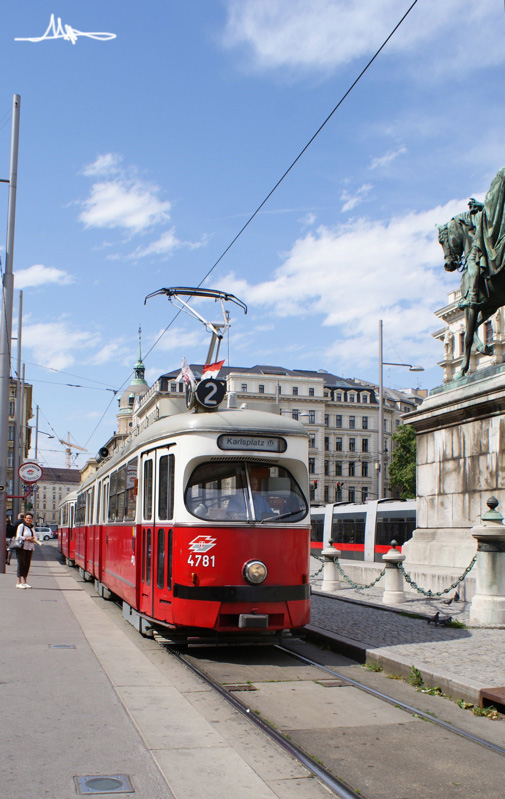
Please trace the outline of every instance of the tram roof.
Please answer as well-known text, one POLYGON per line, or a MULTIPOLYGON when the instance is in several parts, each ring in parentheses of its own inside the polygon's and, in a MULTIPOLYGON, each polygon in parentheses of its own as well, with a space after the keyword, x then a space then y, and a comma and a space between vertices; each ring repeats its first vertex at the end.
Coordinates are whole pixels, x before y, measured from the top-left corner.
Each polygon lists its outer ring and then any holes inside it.
POLYGON ((294 436, 308 439, 308 433, 302 423, 289 417, 284 417, 278 414, 244 408, 224 408, 219 410, 208 412, 185 412, 162 417, 149 425, 137 434, 133 433, 126 440, 122 448, 112 454, 79 488, 93 482, 100 473, 108 470, 140 448, 164 438, 195 433, 238 433, 254 435, 281 436, 294 436))

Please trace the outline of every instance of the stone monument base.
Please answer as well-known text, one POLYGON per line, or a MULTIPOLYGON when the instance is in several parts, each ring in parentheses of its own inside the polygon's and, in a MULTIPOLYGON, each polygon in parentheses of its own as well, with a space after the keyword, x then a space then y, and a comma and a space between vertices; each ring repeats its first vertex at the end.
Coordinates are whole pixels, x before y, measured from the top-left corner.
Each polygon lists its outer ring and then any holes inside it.
POLYGON ((417 435, 417 492, 418 496, 417 527, 411 540, 403 544, 402 551, 406 556, 406 570, 412 563, 465 569, 476 552, 476 544, 470 529, 478 524, 487 507, 487 500, 493 495, 498 498, 501 506, 505 508, 505 483, 502 476, 505 472, 505 363, 482 370, 433 390, 428 398, 413 412, 404 417, 404 421, 415 428, 417 435))

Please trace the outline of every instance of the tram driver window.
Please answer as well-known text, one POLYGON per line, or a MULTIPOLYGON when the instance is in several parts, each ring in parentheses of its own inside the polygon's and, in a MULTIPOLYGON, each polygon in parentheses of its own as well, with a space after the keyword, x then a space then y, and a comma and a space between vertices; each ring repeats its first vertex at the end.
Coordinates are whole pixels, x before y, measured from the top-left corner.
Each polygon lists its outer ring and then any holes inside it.
POLYGON ((285 468, 271 464, 240 462, 212 462, 201 464, 192 473, 185 492, 185 503, 189 511, 198 518, 210 520, 261 522, 266 521, 273 523, 280 521, 294 522, 306 517, 308 510, 307 503, 302 491, 292 475, 285 468))

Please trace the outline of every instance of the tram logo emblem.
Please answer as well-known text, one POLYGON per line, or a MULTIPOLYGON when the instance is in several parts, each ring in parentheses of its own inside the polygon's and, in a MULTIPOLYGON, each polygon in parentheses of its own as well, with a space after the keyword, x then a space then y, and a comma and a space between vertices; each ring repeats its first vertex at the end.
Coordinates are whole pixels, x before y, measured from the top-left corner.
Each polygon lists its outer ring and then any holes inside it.
POLYGON ((189 545, 189 550, 193 552, 202 553, 208 552, 209 550, 215 546, 217 539, 210 536, 200 535, 195 538, 189 545))

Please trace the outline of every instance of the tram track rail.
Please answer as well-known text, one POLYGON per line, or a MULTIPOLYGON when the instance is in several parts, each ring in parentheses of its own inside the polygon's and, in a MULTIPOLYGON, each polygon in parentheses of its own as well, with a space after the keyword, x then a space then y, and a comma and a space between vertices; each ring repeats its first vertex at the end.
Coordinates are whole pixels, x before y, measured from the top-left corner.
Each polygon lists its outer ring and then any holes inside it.
POLYGON ((424 711, 376 689, 371 687, 337 671, 281 645, 276 645, 275 648, 307 664, 320 669, 335 678, 340 679, 343 683, 354 687, 397 708, 401 709, 411 715, 428 721, 452 733, 484 747, 505 757, 505 748, 486 739, 468 732, 428 712, 424 711))
POLYGON ((155 633, 154 637, 156 641, 165 647, 168 651, 230 704, 250 722, 260 729, 272 740, 304 766, 340 799, 366 799, 363 793, 354 791, 352 787, 329 771, 300 747, 296 745, 239 699, 228 689, 224 687, 182 653, 179 647, 172 644, 161 634, 155 633))
MULTIPOLYGON (((155 634, 154 639, 224 699, 279 746, 305 767, 323 784, 341 799, 366 799, 367 794, 353 788, 349 783, 325 767, 319 759, 315 758, 285 735, 245 702, 236 696, 234 685, 224 686, 193 661, 194 660, 160 632, 155 634)), ((329 667, 282 644, 275 644, 272 648, 306 665, 319 670, 331 677, 372 697, 403 711, 410 716, 427 721, 441 729, 501 756, 505 756, 505 747, 467 731, 434 715, 351 677, 335 668, 329 667)))

